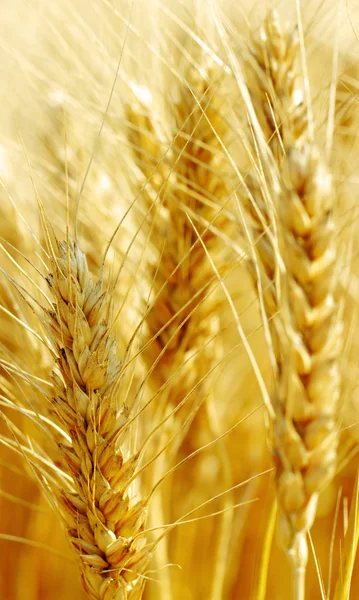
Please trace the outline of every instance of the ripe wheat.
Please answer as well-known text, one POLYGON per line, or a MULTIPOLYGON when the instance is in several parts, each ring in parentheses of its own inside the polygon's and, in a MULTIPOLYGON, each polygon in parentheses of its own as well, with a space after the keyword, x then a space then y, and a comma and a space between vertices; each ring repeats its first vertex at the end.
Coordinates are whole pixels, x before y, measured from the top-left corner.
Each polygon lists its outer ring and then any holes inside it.
POLYGON ((0 53, 6 76, 1 141, 12 163, 13 179, 6 175, 0 149, 1 193, 0 220, 0 551, 2 558, 0 596, 10 600, 52 598, 107 600, 228 600, 347 599, 357 593, 355 555, 359 537, 357 458, 357 343, 358 263, 356 255, 357 39, 349 46, 349 34, 355 27, 354 9, 331 2, 278 2, 263 21, 264 2, 238 3, 209 0, 95 0, 84 7, 80 0, 60 0, 56 5, 39 0, 36 12, 26 0, 14 0, 24 16, 24 34, 18 42, 11 22, 0 16, 0 53), (31 37, 31 14, 36 22, 36 39, 31 37), (287 554, 294 569, 282 568, 287 554), (19 77, 20 103, 13 77, 19 77))

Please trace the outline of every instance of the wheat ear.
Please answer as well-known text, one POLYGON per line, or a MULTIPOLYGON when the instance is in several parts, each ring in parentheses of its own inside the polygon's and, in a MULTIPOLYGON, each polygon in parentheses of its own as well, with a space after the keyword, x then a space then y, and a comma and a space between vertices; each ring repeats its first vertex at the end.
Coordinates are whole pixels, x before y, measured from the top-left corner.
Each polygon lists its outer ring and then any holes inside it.
MULTIPOLYGON (((82 196, 87 208, 87 211, 80 211, 80 223, 84 241, 83 241, 90 272, 97 272, 101 267, 101 254, 97 250, 105 244, 106 237, 111 235, 113 227, 113 200, 114 194, 113 183, 98 156, 88 173, 86 172, 90 159, 90 153, 83 147, 83 133, 81 129, 81 123, 77 123, 76 114, 69 99, 62 90, 57 90, 47 94, 46 110, 48 123, 40 132, 39 138, 39 153, 42 159, 40 166, 43 176, 46 194, 53 196, 56 210, 52 212, 52 204, 47 208, 53 228, 57 231, 61 231, 62 225, 62 212, 66 215, 67 203, 73 214, 79 198, 79 192, 83 184, 82 196), (101 219, 102 226, 100 230, 95 226, 97 219, 101 219)), ((89 140, 88 147, 92 148, 89 140)), ((116 244, 117 240, 112 243, 116 244)))
MULTIPOLYGON (((141 195, 150 228, 148 276, 152 291, 150 307, 145 317, 146 343, 142 356, 149 373, 149 383, 153 394, 161 393, 153 407, 157 414, 168 414, 181 405, 171 423, 177 437, 177 446, 171 446, 172 456, 166 458, 167 466, 177 450, 183 457, 202 445, 208 437, 208 422, 213 424, 213 415, 207 414, 204 402, 211 403, 210 374, 222 353, 220 337, 219 301, 214 289, 217 281, 206 252, 222 260, 219 234, 224 234, 228 223, 222 212, 229 197, 228 172, 225 155, 221 147, 228 137, 228 125, 223 115, 224 74, 219 66, 206 59, 207 64, 200 70, 193 65, 186 68, 176 84, 176 100, 169 108, 167 130, 167 149, 158 133, 159 128, 151 116, 129 111, 130 135, 136 161, 146 183, 141 195)), ((192 460, 190 473, 177 472, 171 485, 177 495, 177 489, 184 499, 176 503, 175 514, 180 514, 183 506, 188 507, 188 497, 204 493, 198 484, 200 460, 192 460)), ((223 549, 214 564, 211 598, 220 598, 224 584, 223 549)), ((220 547, 220 540, 230 536, 230 514, 226 512, 219 527, 217 553, 220 547)), ((182 533, 176 534, 175 557, 178 548, 181 554, 179 561, 184 566, 188 561, 188 554, 183 556, 182 533)), ((230 488, 227 463, 222 470, 223 477, 230 488)), ((224 450, 220 458, 226 463, 226 454, 224 450)), ((227 509, 230 502, 226 496, 225 503, 227 509)), ((206 534, 201 528, 201 537, 206 534)))
MULTIPOLYGON (((262 90, 272 90, 273 103, 268 103, 268 95, 262 93, 260 97, 267 126, 275 127, 282 150, 275 145, 273 167, 277 162, 277 187, 271 187, 276 232, 270 227, 272 223, 265 196, 269 186, 257 185, 251 191, 258 210, 251 210, 256 232, 264 235, 257 245, 257 256, 268 285, 263 294, 265 308, 270 324, 276 362, 276 381, 274 395, 273 451, 277 468, 277 491, 279 503, 279 536, 294 564, 294 598, 304 599, 304 578, 307 555, 306 537, 315 517, 318 494, 334 475, 337 443, 337 411, 340 394, 339 357, 342 345, 342 303, 340 298, 337 273, 339 256, 334 217, 336 199, 331 177, 319 150, 310 136, 303 90, 300 86, 299 76, 294 77, 296 41, 290 35, 283 33, 275 12, 269 15, 253 53, 257 63, 257 72, 262 90), (272 120, 268 119, 268 105, 271 109, 272 120), (273 243, 274 234, 278 242, 273 243)), ((257 113, 261 104, 256 99, 257 113)))
POLYGON ((111 330, 111 293, 102 290, 101 279, 95 284, 89 279, 87 262, 77 243, 58 243, 59 256, 53 259, 52 272, 47 278, 54 300, 52 309, 48 311, 49 329, 57 357, 57 367, 53 375, 54 387, 53 410, 69 437, 69 443, 60 447, 72 482, 72 491, 62 490, 58 499, 71 541, 79 556, 83 586, 91 599, 110 600, 138 599, 142 595, 144 580, 141 576, 149 560, 149 553, 144 536, 139 535, 144 525, 146 509, 142 501, 133 499, 133 485, 128 489, 128 483, 137 468, 138 455, 126 448, 126 426, 128 416, 119 396, 118 380, 121 369, 116 357, 116 342, 111 330))
MULTIPOLYGON (((221 228, 224 219, 219 213, 229 193, 219 166, 223 158, 217 136, 225 137, 225 123, 220 111, 221 96, 218 90, 221 81, 211 78, 216 72, 207 71, 206 78, 193 71, 186 74, 187 85, 180 82, 179 99, 173 106, 173 140, 169 140, 170 149, 162 159, 158 158, 159 152, 152 139, 155 130, 148 118, 141 120, 142 136, 137 135, 137 144, 141 144, 141 153, 136 152, 136 158, 142 171, 157 194, 160 202, 149 217, 152 229, 151 244, 155 259, 149 267, 154 300, 146 318, 148 337, 152 342, 144 351, 143 356, 149 368, 155 365, 150 378, 153 389, 157 390, 169 380, 176 369, 190 353, 194 355, 215 332, 208 330, 210 322, 215 323, 216 301, 204 302, 214 279, 206 254, 197 236, 202 236, 208 249, 212 251, 218 239, 214 229, 221 228), (192 225, 191 219, 195 221, 197 234, 192 225), (163 236, 165 231, 166 235, 165 246, 163 236)), ((192 363, 180 372, 181 382, 180 393, 175 392, 175 385, 171 385, 171 404, 178 404, 201 377, 197 367, 204 362, 206 371, 209 363, 204 360, 201 353, 195 370, 192 363)), ((133 144, 135 138, 132 132, 131 140, 133 144)))

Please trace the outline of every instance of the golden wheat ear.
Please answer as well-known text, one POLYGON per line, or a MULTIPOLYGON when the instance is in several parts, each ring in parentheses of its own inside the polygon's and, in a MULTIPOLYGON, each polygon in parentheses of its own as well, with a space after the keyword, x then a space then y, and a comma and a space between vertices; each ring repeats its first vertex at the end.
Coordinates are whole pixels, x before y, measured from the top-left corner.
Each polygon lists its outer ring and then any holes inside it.
POLYGON ((57 365, 53 372, 54 392, 52 404, 54 414, 69 440, 60 447, 69 481, 68 489, 57 489, 57 500, 68 529, 71 542, 78 555, 83 584, 90 597, 98 600, 132 598, 140 598, 144 584, 143 574, 151 555, 144 536, 140 535, 145 523, 146 508, 141 500, 136 500, 133 493, 134 486, 127 486, 135 471, 139 457, 126 442, 126 424, 129 418, 121 395, 121 368, 116 355, 116 342, 111 330, 112 322, 111 294, 103 288, 101 280, 94 283, 89 276, 86 259, 76 242, 58 243, 57 254, 53 256, 52 270, 47 279, 53 298, 52 308, 47 311, 49 333, 56 356, 57 365))
POLYGON ((294 598, 305 598, 304 576, 307 559, 307 534, 314 521, 319 493, 335 474, 338 432, 338 406, 341 388, 339 362, 342 345, 342 292, 338 282, 340 255, 334 220, 337 199, 331 175, 321 152, 314 142, 308 116, 309 112, 302 77, 298 67, 299 55, 297 33, 283 30, 276 13, 270 13, 253 48, 252 55, 256 62, 255 71, 261 94, 253 97, 258 120, 264 128, 263 138, 258 140, 258 151, 261 168, 256 171, 256 184, 249 178, 252 231, 258 241, 255 247, 259 268, 254 272, 260 287, 274 352, 275 379, 273 397, 272 447, 277 468, 277 492, 279 504, 279 537, 294 565, 293 578, 294 598), (266 137, 268 141, 265 154, 260 151, 266 137))

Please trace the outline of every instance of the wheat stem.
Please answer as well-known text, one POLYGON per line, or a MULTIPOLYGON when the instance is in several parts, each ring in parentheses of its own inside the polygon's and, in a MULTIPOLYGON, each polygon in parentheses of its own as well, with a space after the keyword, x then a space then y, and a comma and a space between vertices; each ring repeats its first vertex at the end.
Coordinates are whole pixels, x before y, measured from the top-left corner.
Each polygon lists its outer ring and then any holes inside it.
POLYGON ((258 580, 255 590, 254 597, 258 600, 265 600, 266 598, 267 584, 270 560, 276 521, 277 515, 277 500, 274 498, 271 505, 271 509, 268 517, 261 554, 261 564, 260 564, 258 580))

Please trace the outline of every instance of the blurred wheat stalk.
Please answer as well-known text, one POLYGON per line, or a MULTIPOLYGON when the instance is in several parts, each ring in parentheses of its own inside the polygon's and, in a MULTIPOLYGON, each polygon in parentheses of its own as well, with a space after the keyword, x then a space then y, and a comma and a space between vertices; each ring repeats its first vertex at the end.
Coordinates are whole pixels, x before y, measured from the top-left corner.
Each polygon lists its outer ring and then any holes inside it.
POLYGON ((1 411, 0 500, 1 598, 90 598, 94 600, 179 599, 347 599, 359 593, 359 577, 355 562, 358 539, 357 416, 357 327, 358 275, 356 249, 357 62, 354 12, 338 3, 297 3, 269 8, 262 2, 232 6, 224 2, 92 1, 85 12, 81 2, 33 7, 18 1, 28 27, 21 43, 11 36, 18 17, 10 12, 3 19, 4 109, 1 161, 0 397, 1 411))

